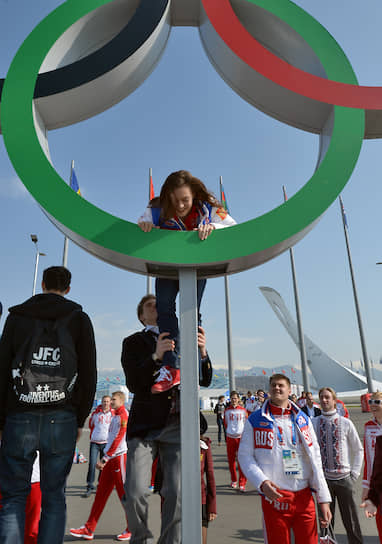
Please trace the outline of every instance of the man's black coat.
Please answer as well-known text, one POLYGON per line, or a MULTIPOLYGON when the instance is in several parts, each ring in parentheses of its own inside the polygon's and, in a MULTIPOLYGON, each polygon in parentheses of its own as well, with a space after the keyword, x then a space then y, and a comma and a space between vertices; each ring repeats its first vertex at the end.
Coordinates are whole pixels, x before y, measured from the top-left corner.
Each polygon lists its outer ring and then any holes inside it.
MULTIPOLYGON (((157 394, 151 394, 151 387, 155 381, 154 377, 162 363, 153 362, 152 356, 156 348, 156 335, 150 331, 143 330, 123 339, 121 361, 125 374, 127 388, 135 394, 129 415, 128 428, 128 438, 139 437, 143 438, 151 430, 164 428, 167 422, 171 406, 172 398, 171 390, 157 394)), ((212 366, 208 356, 202 360, 201 368, 200 385, 206 387, 210 385, 212 377, 212 366)))

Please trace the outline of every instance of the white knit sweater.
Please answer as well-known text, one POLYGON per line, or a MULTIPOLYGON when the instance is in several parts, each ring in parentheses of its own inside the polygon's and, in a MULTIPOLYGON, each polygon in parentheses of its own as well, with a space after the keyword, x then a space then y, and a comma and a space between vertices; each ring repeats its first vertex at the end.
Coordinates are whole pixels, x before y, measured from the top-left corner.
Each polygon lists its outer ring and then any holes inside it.
POLYGON ((350 475, 355 479, 359 477, 362 465, 363 457, 363 447, 355 427, 351 420, 339 415, 336 410, 329 412, 324 412, 319 416, 313 419, 313 423, 321 451, 321 455, 325 477, 329 480, 336 480, 344 478, 350 475))

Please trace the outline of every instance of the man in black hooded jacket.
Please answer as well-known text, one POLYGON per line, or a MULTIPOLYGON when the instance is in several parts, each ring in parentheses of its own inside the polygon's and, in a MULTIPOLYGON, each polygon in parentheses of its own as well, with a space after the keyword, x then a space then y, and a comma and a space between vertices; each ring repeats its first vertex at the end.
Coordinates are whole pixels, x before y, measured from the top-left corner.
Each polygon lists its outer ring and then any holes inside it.
POLYGON ((64 267, 49 267, 44 271, 42 285, 43 293, 32 297, 22 304, 10 308, 0 342, 0 434, 2 441, 0 452, 0 487, 3 497, 3 507, 0 511, 0 543, 5 544, 24 543, 25 502, 30 489, 31 474, 36 451, 40 451, 40 465, 42 500, 42 511, 38 538, 39 544, 63 544, 66 518, 65 485, 72 463, 76 440, 91 409, 96 388, 96 355, 93 328, 89 318, 80 305, 64 298, 70 289, 71 273, 64 267), (72 338, 77 360, 77 377, 71 397, 59 405, 37 405, 20 403, 13 389, 12 363, 21 346, 30 338, 37 320, 53 321, 68 316, 67 329, 72 338))

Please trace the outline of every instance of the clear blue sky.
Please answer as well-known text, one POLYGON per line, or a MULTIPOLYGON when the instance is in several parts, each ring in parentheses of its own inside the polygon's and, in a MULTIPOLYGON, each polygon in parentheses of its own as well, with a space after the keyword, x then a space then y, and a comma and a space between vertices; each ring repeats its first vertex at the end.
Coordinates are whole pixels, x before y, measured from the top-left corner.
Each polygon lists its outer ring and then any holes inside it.
MULTIPOLYGON (((286 185, 289 196, 297 191, 312 174, 318 150, 318 137, 284 125, 268 117, 246 103, 226 85, 208 61, 195 28, 177 28, 172 31, 166 51, 154 72, 132 95, 108 111, 88 121, 50 133, 49 141, 54 165, 63 178, 68 179, 71 159, 75 159, 77 175, 84 198, 117 215, 134 222, 146 205, 148 170, 152 166, 156 192, 170 171, 186 168, 203 180, 211 190, 218 192, 218 178, 222 175, 232 215, 240 222, 255 217, 282 202, 282 184, 286 185)), ((339 209, 337 201, 309 235, 294 248, 304 329, 315 342, 340 361, 360 360, 361 352, 339 209)), ((343 194, 350 230, 350 238, 369 355, 377 361, 382 352, 380 325, 382 269, 374 264, 382 258, 381 235, 381 169, 382 141, 364 141, 359 162, 343 194)), ((30 233, 38 234, 40 249, 48 255, 41 259, 39 284, 43 267, 62 263, 63 236, 49 221, 18 180, 8 158, 0 135, 1 269, 0 299, 6 308, 30 297, 32 289, 35 249, 30 239, 30 233)), ((277 289, 294 312, 288 252, 261 267, 230 277, 234 359, 237 368, 253 366, 271 367, 280 364, 299 365, 299 353, 257 288, 263 284, 277 289)), ((118 368, 122 338, 140 327, 135 314, 136 304, 146 288, 146 279, 103 263, 70 243, 68 264, 73 274, 71 297, 81 303, 94 321, 100 368, 118 368)), ((379 0, 371 0, 361 3, 357 0, 298 0, 298 4, 318 19, 333 35, 348 56, 362 85, 382 85, 382 70, 380 65, 382 4, 379 0)), ((0 0, 0 73, 3 78, 14 55, 22 41, 41 19, 62 2, 54 0, 0 0)), ((225 315, 223 278, 208 281, 202 309, 211 357, 218 368, 226 365, 225 315)))

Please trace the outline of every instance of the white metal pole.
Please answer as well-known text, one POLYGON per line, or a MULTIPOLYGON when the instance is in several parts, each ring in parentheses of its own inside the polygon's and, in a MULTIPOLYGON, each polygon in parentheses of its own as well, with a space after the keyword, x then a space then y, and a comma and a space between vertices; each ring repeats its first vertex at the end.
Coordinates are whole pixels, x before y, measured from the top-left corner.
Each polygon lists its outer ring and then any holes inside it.
MULTIPOLYGON (((305 392, 310 391, 310 387, 308 367, 306 355, 306 351, 304 337, 300 307, 298 289, 296 273, 295 268, 293 248, 290 248, 289 251, 294 292, 296 312, 297 323, 299 340, 300 352, 301 366, 302 370, 303 386, 305 392)), ((283 187, 284 202, 287 200, 286 190, 284 185, 283 187)))
MULTIPOLYGON (((231 318, 230 298, 229 289, 229 281, 227 276, 224 276, 225 292, 226 316, 226 323, 227 345, 228 368, 229 374, 229 390, 231 391, 235 390, 235 380, 233 359, 232 350, 232 341, 231 318)), ((222 201, 222 176, 220 176, 220 197, 222 201)))
POLYGON ((355 279, 350 248, 347 225, 344 214, 344 210, 342 200, 340 195, 339 200, 342 218, 347 252, 352 284, 354 300, 358 324, 361 344, 362 351, 364 363, 364 367, 367 380, 368 388, 368 392, 370 393, 374 392, 373 380, 372 379, 372 374, 367 351, 361 315, 355 279))
POLYGON ((39 257, 39 253, 37 243, 36 246, 36 257, 35 261, 34 278, 33 283, 32 296, 34 296, 36 292, 36 286, 38 269, 39 257))
POLYGON ((201 529, 201 491, 200 468, 200 435, 198 387, 197 308, 196 269, 179 270, 180 296, 180 315, 181 391, 180 395, 181 405, 181 469, 182 499, 182 544, 201 544, 202 540, 201 529))
MULTIPOLYGON (((68 244, 69 240, 67 236, 65 236, 64 241, 63 257, 62 262, 62 266, 67 267, 68 253, 68 244)), ((74 167, 74 160, 72 160, 71 163, 70 176, 69 180, 71 180, 72 174, 74 167)))
POLYGON ((232 342, 231 319, 230 299, 229 288, 229 281, 227 276, 224 277, 225 289, 226 317, 227 344, 228 363, 229 377, 229 385, 230 391, 236 390, 233 360, 232 351, 232 342))

